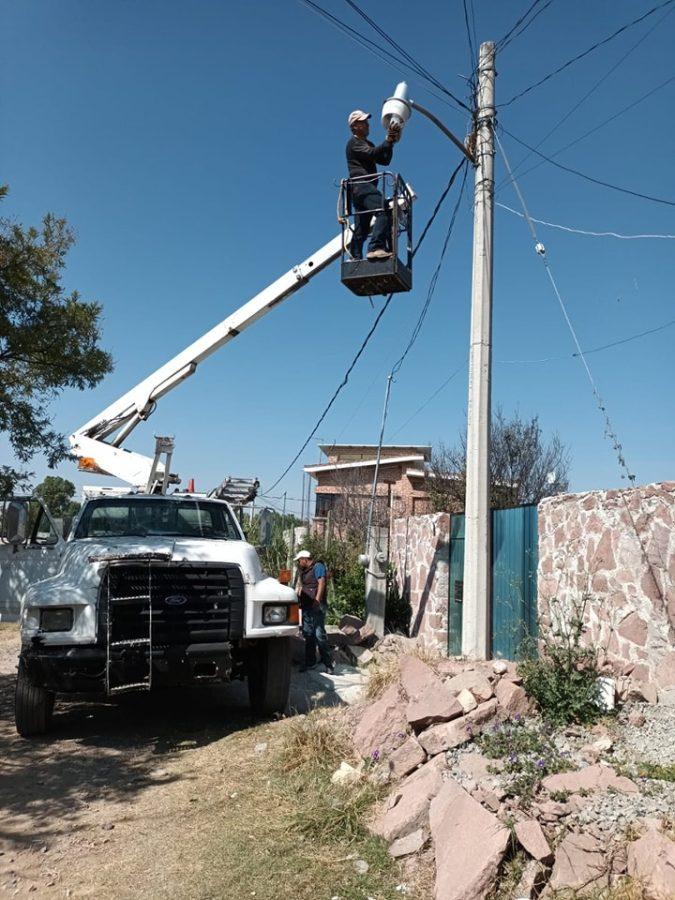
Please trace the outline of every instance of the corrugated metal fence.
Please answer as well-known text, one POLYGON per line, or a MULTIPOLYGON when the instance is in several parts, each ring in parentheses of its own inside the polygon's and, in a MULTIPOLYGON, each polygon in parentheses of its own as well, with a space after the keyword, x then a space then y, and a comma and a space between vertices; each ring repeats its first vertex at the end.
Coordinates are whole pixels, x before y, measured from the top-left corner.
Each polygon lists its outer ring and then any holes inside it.
MULTIPOLYGON (((524 638, 536 635, 537 593, 537 505, 530 505, 509 509, 492 511, 492 653, 494 657, 516 658, 524 638)), ((448 633, 448 651, 450 655, 461 655, 464 547, 464 515, 454 515, 451 522, 448 633)))

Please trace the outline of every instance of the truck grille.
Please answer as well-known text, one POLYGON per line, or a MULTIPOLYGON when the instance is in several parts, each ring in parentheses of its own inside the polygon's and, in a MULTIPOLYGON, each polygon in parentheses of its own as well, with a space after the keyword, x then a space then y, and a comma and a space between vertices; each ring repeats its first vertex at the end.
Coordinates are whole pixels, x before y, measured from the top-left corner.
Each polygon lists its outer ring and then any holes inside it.
POLYGON ((173 563, 140 561, 113 561, 108 564, 101 583, 101 634, 106 635, 110 620, 110 640, 114 642, 148 639, 150 606, 152 610, 152 644, 154 648, 201 643, 222 642, 242 637, 244 632, 245 587, 239 567, 205 563, 173 563))

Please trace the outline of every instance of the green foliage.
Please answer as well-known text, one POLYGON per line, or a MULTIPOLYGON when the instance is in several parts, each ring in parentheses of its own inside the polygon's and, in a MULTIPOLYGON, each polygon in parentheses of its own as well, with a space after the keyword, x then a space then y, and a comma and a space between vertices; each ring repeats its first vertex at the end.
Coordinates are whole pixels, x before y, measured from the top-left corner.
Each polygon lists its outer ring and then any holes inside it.
POLYGON ((635 763, 635 770, 638 777, 665 781, 670 782, 675 782, 675 764, 671 764, 663 765, 645 761, 635 763))
POLYGON ((539 657, 535 659, 536 647, 531 642, 524 646, 525 660, 519 664, 519 673, 522 677, 525 690, 536 702, 544 717, 555 724, 587 723, 596 721, 600 715, 597 652, 596 648, 584 644, 583 639, 586 629, 584 622, 586 606, 591 600, 585 595, 579 600, 571 600, 565 608, 554 598, 550 605, 550 622, 540 622, 539 635, 541 650, 539 657))
POLYGON ((75 493, 75 485, 70 481, 57 476, 47 476, 42 483, 35 488, 35 492, 44 500, 52 515, 58 518, 69 516, 74 516, 78 511, 81 505, 72 499, 75 493))
POLYGON ((310 551, 315 559, 323 561, 327 566, 329 575, 328 592, 328 624, 335 624, 346 614, 355 615, 365 619, 365 571, 358 561, 358 557, 363 549, 354 541, 346 541, 330 540, 327 547, 323 536, 313 535, 304 540, 302 548, 310 551))
POLYGON ((508 793, 513 796, 518 796, 524 804, 529 803, 533 798, 543 778, 547 776, 570 768, 572 764, 557 750, 549 727, 541 728, 526 725, 522 719, 514 719, 494 726, 479 736, 477 742, 483 752, 488 758, 502 760, 501 771, 510 776, 505 786, 508 793))
MULTIPOLYGON (((82 301, 77 291, 67 295, 61 282, 66 256, 75 239, 65 220, 49 214, 44 217, 41 228, 25 228, 4 218, 0 218, 0 431, 6 434, 15 456, 24 464, 38 452, 44 454, 52 467, 68 456, 69 451, 63 436, 52 427, 49 404, 64 389, 72 386, 81 390, 93 387, 113 368, 112 357, 99 347, 101 307, 98 303, 82 301)), ((0 469, 0 492, 9 493, 17 486, 25 487, 31 473, 4 464, 0 469)), ((0 185, 0 200, 6 196, 8 187, 0 185)))

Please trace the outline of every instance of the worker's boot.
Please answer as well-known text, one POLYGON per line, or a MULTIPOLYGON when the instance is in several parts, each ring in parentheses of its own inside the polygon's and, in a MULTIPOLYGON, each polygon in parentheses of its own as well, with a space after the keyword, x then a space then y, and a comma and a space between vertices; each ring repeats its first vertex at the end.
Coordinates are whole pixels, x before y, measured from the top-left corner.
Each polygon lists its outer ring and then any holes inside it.
POLYGON ((382 248, 378 248, 373 250, 369 250, 366 257, 370 260, 385 259, 391 258, 392 254, 391 252, 382 248))

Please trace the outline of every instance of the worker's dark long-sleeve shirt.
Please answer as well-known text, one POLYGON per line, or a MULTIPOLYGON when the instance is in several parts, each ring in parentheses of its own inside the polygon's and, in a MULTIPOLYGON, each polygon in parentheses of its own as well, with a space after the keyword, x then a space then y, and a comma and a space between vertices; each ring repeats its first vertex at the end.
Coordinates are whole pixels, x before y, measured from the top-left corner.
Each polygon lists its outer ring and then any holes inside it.
POLYGON ((346 152, 349 174, 350 178, 377 174, 377 164, 388 165, 391 161, 393 153, 393 143, 386 141, 376 147, 370 140, 353 137, 347 143, 346 152))

